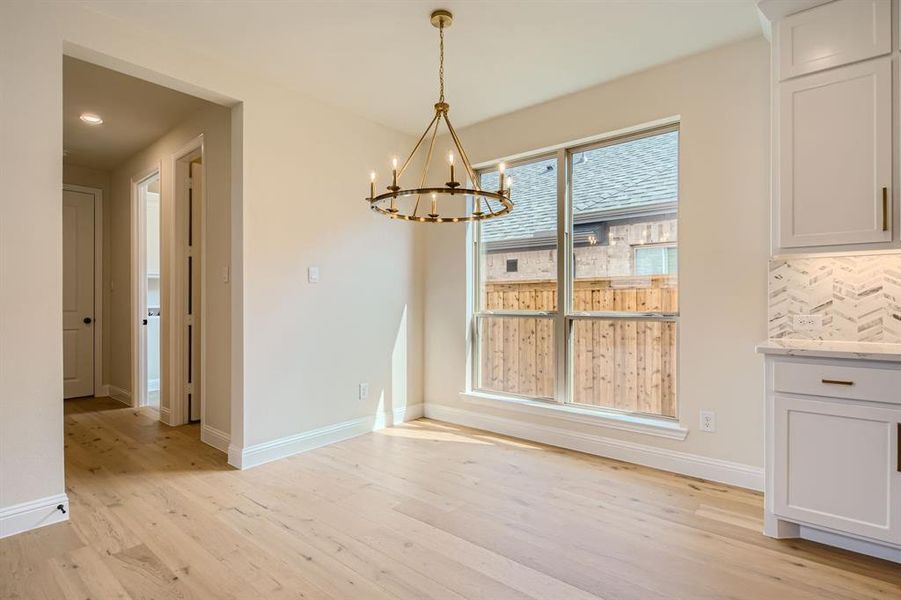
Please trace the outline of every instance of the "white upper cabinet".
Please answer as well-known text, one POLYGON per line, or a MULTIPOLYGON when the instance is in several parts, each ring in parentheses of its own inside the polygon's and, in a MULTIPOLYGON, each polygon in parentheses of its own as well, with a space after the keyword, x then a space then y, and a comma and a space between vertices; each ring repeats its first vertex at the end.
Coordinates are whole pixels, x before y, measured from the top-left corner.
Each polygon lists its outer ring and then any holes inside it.
POLYGON ((834 2, 789 16, 778 23, 777 29, 779 81, 891 53, 891 0, 839 0, 834 2))
POLYGON ((784 82, 778 86, 778 148, 777 170, 778 242, 784 248, 790 248, 885 242, 891 242, 892 151, 892 63, 890 58, 882 58, 831 70, 784 82))

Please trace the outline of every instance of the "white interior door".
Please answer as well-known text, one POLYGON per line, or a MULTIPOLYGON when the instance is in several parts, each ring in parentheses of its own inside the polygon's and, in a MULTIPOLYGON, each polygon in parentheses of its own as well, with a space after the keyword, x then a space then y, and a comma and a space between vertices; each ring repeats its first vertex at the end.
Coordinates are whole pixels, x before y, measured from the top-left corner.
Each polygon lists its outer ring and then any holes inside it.
POLYGON ((63 190, 63 340, 64 362, 64 397, 69 398, 93 395, 94 383, 94 196, 89 193, 70 190, 63 190))

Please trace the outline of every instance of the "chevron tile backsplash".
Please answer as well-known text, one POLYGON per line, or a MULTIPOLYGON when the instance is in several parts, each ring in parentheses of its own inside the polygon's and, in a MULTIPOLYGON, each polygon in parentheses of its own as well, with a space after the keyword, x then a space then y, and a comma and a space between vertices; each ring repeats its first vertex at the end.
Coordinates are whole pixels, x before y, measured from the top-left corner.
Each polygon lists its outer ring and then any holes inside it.
POLYGON ((777 259, 770 260, 768 282, 768 338, 786 338, 901 343, 901 254, 885 255, 777 259), (823 329, 813 334, 793 329, 793 316, 804 314, 823 315, 823 329))

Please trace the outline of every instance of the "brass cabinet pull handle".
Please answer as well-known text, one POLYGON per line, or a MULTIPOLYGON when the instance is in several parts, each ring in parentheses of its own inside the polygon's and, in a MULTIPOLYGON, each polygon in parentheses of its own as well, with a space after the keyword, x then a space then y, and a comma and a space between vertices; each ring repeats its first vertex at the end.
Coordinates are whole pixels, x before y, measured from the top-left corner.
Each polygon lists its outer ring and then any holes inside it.
POLYGON ((882 189, 882 206, 883 222, 882 227, 883 231, 888 231, 889 229, 888 208, 889 210, 888 193, 888 188, 884 186, 882 189))
POLYGON ((850 386, 854 385, 854 382, 849 380, 821 379, 822 383, 826 384, 841 385, 850 386))

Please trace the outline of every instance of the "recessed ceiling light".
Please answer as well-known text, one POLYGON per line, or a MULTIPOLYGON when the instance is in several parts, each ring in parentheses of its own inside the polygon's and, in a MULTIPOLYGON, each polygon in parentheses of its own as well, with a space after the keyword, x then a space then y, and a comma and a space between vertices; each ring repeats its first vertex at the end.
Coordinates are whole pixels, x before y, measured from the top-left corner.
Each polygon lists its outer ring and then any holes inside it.
POLYGON ((99 115, 92 113, 86 113, 88 112, 80 114, 80 119, 84 122, 90 125, 99 125, 103 123, 103 119, 99 115))

